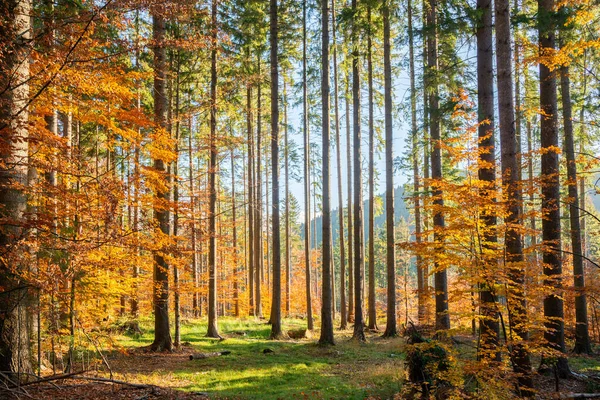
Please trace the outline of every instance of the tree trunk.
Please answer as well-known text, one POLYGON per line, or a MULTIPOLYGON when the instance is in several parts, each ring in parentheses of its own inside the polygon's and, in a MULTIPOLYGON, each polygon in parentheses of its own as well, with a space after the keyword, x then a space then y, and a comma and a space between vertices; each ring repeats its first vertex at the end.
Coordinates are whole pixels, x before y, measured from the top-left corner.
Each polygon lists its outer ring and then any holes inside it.
POLYGON ((505 218, 506 228, 504 243, 508 268, 508 273, 511 283, 508 288, 508 300, 511 307, 510 324, 519 342, 513 343, 511 356, 514 370, 519 376, 518 380, 520 388, 524 395, 530 395, 531 382, 531 363, 529 353, 522 341, 528 339, 527 322, 527 307, 524 295, 524 276, 522 268, 523 253, 521 236, 517 227, 521 223, 522 197, 519 186, 520 176, 520 162, 515 127, 515 121, 513 97, 512 67, 510 21, 510 10, 508 0, 495 0, 496 48, 497 46, 496 60, 498 71, 497 75, 499 118, 499 124, 501 140, 501 160, 502 182, 507 192, 506 197, 508 204, 508 214, 505 218))
MULTIPOLYGON (((541 142, 541 173, 543 180, 541 193, 542 201, 542 239, 545 245, 543 250, 544 276, 544 285, 553 288, 552 293, 548 293, 544 299, 544 315, 546 319, 545 325, 547 329, 544 334, 545 339, 552 350, 564 354, 557 358, 556 366, 558 375, 561 379, 570 375, 570 371, 567 359, 564 355, 565 351, 564 330, 564 312, 562 294, 562 277, 560 202, 559 160, 558 151, 558 120, 556 76, 545 64, 539 63, 539 72, 541 124, 540 128, 541 142)), ((540 51, 553 51, 555 47, 555 28, 552 15, 555 11, 555 0, 538 0, 538 19, 539 45, 540 51)))
POLYGON ((290 227, 290 205, 289 198, 290 194, 289 187, 289 151, 288 134, 287 93, 286 81, 284 76, 284 129, 285 161, 284 159, 285 169, 285 228, 286 236, 285 234, 286 274, 286 297, 285 301, 286 317, 290 317, 291 301, 291 241, 290 236, 291 232, 290 227))
POLYGON ((332 306, 332 236, 331 215, 330 152, 331 148, 330 141, 330 105, 329 100, 330 90, 329 67, 329 13, 327 0, 321 0, 321 7, 322 37, 321 75, 322 73, 321 88, 322 118, 322 139, 323 163, 322 176, 323 180, 322 197, 322 288, 321 315, 321 333, 319 344, 334 345, 332 306))
MULTIPOLYGON (((486 204, 496 197, 495 172, 496 168, 495 155, 494 121, 493 70, 492 5, 491 0, 477 0, 477 7, 480 17, 476 32, 477 40, 478 136, 478 177, 481 182, 480 194, 486 204)), ((497 251, 497 219, 495 210, 490 207, 484 207, 481 213, 481 224, 479 256, 481 260, 483 282, 479 284, 480 290, 480 312, 482 316, 480 320, 480 343, 478 357, 490 361, 500 361, 499 342, 499 323, 496 303, 496 294, 492 291, 496 281, 497 251)))
POLYGON ((217 0, 212 0, 211 13, 212 34, 211 47, 211 71, 210 94, 211 98, 210 109, 209 162, 208 170, 209 186, 209 208, 208 223, 209 245, 208 254, 209 260, 208 317, 207 337, 220 338, 217 322, 218 318, 217 309, 217 255, 216 220, 217 188, 216 183, 218 164, 218 147, 216 142, 217 106, 217 28, 217 0))
POLYGON ((248 246, 249 250, 248 259, 248 275, 249 285, 248 289, 249 295, 249 315, 256 315, 254 296, 254 278, 256 266, 255 263, 255 225, 254 221, 255 217, 255 180, 254 167, 255 163, 254 158, 254 137, 252 123, 252 88, 251 83, 247 82, 246 97, 247 129, 248 166, 248 246))
POLYGON ((347 164, 347 181, 348 185, 347 192, 347 206, 348 258, 348 304, 347 321, 353 323, 354 321, 354 273, 353 262, 354 258, 353 247, 353 234, 352 215, 353 211, 352 202, 352 159, 350 119, 350 84, 349 71, 346 76, 346 94, 345 98, 346 124, 346 140, 347 146, 346 150, 347 164))
MULTIPOLYGON (((383 16, 384 54, 384 103, 385 137, 386 181, 386 260, 387 282, 387 319, 384 337, 392 337, 398 335, 396 316, 396 281, 395 246, 395 217, 394 191, 393 138, 393 119, 391 55, 390 25, 389 16, 389 0, 384 0, 382 11, 383 16)), ((416 145, 416 100, 414 84, 414 69, 412 39, 411 4, 409 0, 408 8, 411 70, 411 104, 413 131, 413 144, 416 145)), ((415 209, 415 221, 417 229, 420 229, 418 214, 418 200, 415 209)), ((416 154, 413 159, 416 166, 416 154)), ((421 268, 418 262, 417 269, 421 268)), ((418 189, 418 183, 414 184, 418 189)), ((416 147, 412 150, 416 152, 416 147)), ((415 166, 415 175, 417 170, 415 166)))
POLYGON ((279 178, 279 85, 278 62, 278 7, 277 0, 270 0, 270 33, 271 89, 271 151, 272 173, 272 208, 273 206, 272 219, 273 228, 272 237, 272 265, 273 269, 272 290, 272 303, 270 319, 272 328, 270 337, 273 339, 278 339, 284 336, 282 331, 281 320, 281 246, 280 213, 279 178))
MULTIPOLYGON (((154 341, 150 347, 154 351, 172 350, 172 342, 169 325, 169 267, 162 253, 167 249, 163 247, 160 251, 154 251, 154 276, 153 297, 155 317, 155 326, 154 341)), ((159 10, 153 17, 154 63, 154 106, 155 122, 159 130, 167 130, 167 100, 165 83, 166 79, 166 51, 164 45, 166 26, 166 22, 159 10)), ((169 190, 157 189, 155 194, 158 204, 154 209, 155 220, 163 235, 169 235, 169 213, 164 204, 168 201, 169 190)), ((161 159, 154 159, 154 166, 155 172, 164 177, 166 173, 165 162, 161 159)))
POLYGON ((235 156, 234 149, 232 146, 231 153, 231 159, 232 197, 232 217, 233 263, 233 279, 234 301, 234 315, 237 319, 240 315, 239 292, 240 287, 239 276, 240 271, 239 262, 239 255, 237 231, 237 216, 236 199, 235 180, 236 182, 235 173, 235 156))
MULTIPOLYGON (((433 204, 437 209, 434 213, 434 239, 438 251, 442 251, 444 236, 442 232, 445 228, 444 215, 440 209, 444 206, 443 194, 440 187, 442 178, 440 123, 439 92, 437 75, 438 71, 437 26, 436 18, 437 0, 429 0, 429 7, 427 17, 427 22, 429 33, 427 40, 428 60, 428 72, 431 76, 428 101, 430 121, 430 133, 432 145, 431 158, 431 177, 434 181, 432 193, 434 197, 433 204)), ((434 280, 435 288, 436 330, 450 330, 450 320, 448 312, 448 301, 447 270, 441 267, 436 259, 434 280)))
POLYGON ((353 139, 354 180, 354 280, 355 314, 353 339, 360 341, 365 341, 363 309, 363 288, 361 283, 363 279, 364 255, 364 241, 362 191, 361 145, 360 112, 360 86, 359 63, 360 63, 358 45, 359 23, 357 14, 358 0, 352 0, 352 9, 354 13, 354 18, 352 22, 352 70, 353 82, 352 86, 353 100, 353 139))
POLYGON ((312 331, 314 328, 313 322, 312 307, 311 282, 311 269, 310 250, 311 246, 310 235, 311 230, 310 223, 310 162, 309 155, 310 147, 308 125, 308 103, 307 80, 307 34, 306 30, 307 18, 307 7, 306 0, 303 0, 303 66, 302 78, 303 80, 303 121, 304 143, 304 184, 305 206, 304 226, 305 230, 305 258, 306 280, 307 323, 308 330, 312 331))
POLYGON ((344 232, 344 213, 342 193, 341 150, 341 145, 339 111, 338 69, 337 58, 336 23, 336 7, 335 0, 331 0, 332 26, 333 52, 334 96, 335 131, 337 148, 336 149, 337 172, 338 188, 338 208, 340 251, 340 316, 341 320, 340 325, 340 329, 346 329, 347 327, 346 282, 346 260, 344 232))
POLYGON ((255 215, 254 221, 255 225, 254 235, 255 247, 254 251, 255 261, 255 315, 259 318, 263 318, 261 296, 261 286, 263 274, 263 263, 264 265, 263 252, 262 221, 262 214, 263 210, 262 203, 262 159, 261 155, 262 145, 262 121, 262 90, 261 68, 261 55, 259 50, 257 58, 258 77, 259 77, 257 92, 257 120, 256 153, 256 169, 255 174, 256 178, 255 215))
POLYGON ((199 310, 200 306, 199 295, 199 281, 198 260, 197 237, 197 226, 196 221, 197 217, 195 211, 195 202, 196 202, 194 186, 193 146, 192 136, 193 138, 192 117, 190 113, 188 125, 189 125, 188 150, 189 186, 190 204, 191 226, 192 269, 193 290, 192 303, 192 311, 195 318, 199 317, 199 310))
POLYGON ((367 65, 368 95, 368 118, 369 140, 369 214, 369 237, 368 241, 369 265, 368 306, 368 329, 377 330, 376 311, 375 272, 374 228, 374 182, 375 178, 374 173, 374 144, 375 138, 373 114, 374 110, 373 91, 372 43, 371 22, 371 8, 369 4, 367 7, 367 65))
MULTIPOLYGON (((180 110, 180 67, 179 54, 177 54, 176 86, 175 97, 175 149, 176 157, 173 163, 173 200, 174 204, 173 225, 173 236, 177 237, 179 233, 179 186, 178 179, 179 173, 178 168, 180 132, 180 110)), ((175 321, 174 346, 179 348, 181 340, 181 318, 179 270, 177 266, 174 266, 173 271, 174 297, 174 317, 175 321)), ((177 243, 177 239, 175 239, 175 253, 178 254, 177 243)))
POLYGON ((28 232, 23 228, 27 202, 26 192, 18 186, 26 186, 28 181, 28 131, 29 113, 26 105, 29 100, 29 41, 31 37, 31 4, 29 0, 11 1, 5 2, 2 8, 3 13, 0 19, 0 33, 6 44, 0 50, 0 74, 3 88, 0 97, 0 145, 2 149, 0 156, 0 219, 14 221, 0 227, 0 244, 3 254, 0 260, 0 286, 3 292, 0 298, 0 370, 9 374, 11 379, 20 380, 19 373, 32 373, 27 320, 28 283, 20 275, 26 266, 22 264, 18 242, 28 232))
POLYGON ((587 303, 585 292, 585 279, 581 233, 578 195, 577 182, 577 167, 574 148, 573 128, 570 89, 569 67, 563 66, 561 70, 561 84, 564 136, 564 147, 567 160, 567 171, 570 226, 570 235, 573 258, 573 270, 575 294, 575 313, 576 319, 574 352, 578 354, 591 354, 591 346, 588 328, 587 303))

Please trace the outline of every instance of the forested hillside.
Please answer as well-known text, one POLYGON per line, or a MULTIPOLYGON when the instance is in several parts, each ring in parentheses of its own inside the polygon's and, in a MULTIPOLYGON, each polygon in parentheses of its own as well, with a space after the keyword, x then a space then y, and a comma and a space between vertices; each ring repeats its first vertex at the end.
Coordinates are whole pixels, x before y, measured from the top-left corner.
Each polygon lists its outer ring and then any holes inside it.
POLYGON ((507 0, 6 0, 0 2, 0 398, 123 398, 127 399, 176 398, 483 398, 600 398, 600 180, 600 73, 600 6, 597 1, 507 0))

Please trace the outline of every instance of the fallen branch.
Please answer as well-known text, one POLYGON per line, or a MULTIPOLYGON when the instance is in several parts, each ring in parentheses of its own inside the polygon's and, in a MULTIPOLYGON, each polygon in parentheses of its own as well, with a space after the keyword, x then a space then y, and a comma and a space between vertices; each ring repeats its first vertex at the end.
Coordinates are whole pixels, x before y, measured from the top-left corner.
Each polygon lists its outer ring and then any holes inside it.
POLYGON ((222 352, 217 352, 201 353, 191 354, 189 357, 190 360, 203 359, 231 354, 231 352, 229 351, 220 351, 222 352))
POLYGON ((88 371, 84 370, 83 370, 81 371, 75 372, 62 374, 54 375, 44 378, 39 379, 34 381, 26 382, 20 384, 21 387, 35 384, 49 382, 73 377, 73 376, 82 374, 88 371))
POLYGON ((107 378, 97 377, 91 377, 84 376, 76 378, 79 379, 93 381, 107 383, 112 383, 129 386, 136 388, 154 388, 155 386, 156 385, 142 384, 132 383, 124 381, 107 378))

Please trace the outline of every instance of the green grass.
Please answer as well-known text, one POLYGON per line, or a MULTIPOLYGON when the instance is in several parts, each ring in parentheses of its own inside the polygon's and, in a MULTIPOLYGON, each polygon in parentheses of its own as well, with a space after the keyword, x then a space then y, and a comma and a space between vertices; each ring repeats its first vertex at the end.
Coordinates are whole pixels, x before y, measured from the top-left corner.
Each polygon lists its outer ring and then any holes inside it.
MULTIPOLYGON (((322 347, 316 344, 318 336, 312 339, 281 341, 269 340, 270 325, 250 319, 238 320, 224 318, 219 321, 220 333, 228 338, 222 342, 204 337, 206 330, 206 321, 190 321, 182 325, 182 343, 189 342, 196 352, 231 351, 231 355, 201 360, 188 361, 183 353, 175 362, 167 363, 152 373, 156 379, 171 380, 170 384, 186 391, 207 392, 213 398, 268 399, 293 399, 297 398, 324 399, 342 399, 389 398, 400 391, 404 374, 402 349, 404 341, 400 339, 383 340, 374 335, 365 345, 349 341, 351 332, 336 332, 337 345, 332 347, 322 347), (262 354, 265 347, 274 350, 272 354, 262 354), (247 336, 239 337, 233 333, 246 332, 247 336)), ((119 343, 126 348, 145 346, 152 342, 153 334, 149 321, 145 320, 141 323, 146 332, 140 337, 119 336, 119 343)), ((306 322, 299 320, 284 320, 285 330, 304 328, 306 322)), ((135 380, 143 381, 144 376, 136 375, 135 380)), ((131 356, 131 363, 136 363, 135 356, 131 356)))

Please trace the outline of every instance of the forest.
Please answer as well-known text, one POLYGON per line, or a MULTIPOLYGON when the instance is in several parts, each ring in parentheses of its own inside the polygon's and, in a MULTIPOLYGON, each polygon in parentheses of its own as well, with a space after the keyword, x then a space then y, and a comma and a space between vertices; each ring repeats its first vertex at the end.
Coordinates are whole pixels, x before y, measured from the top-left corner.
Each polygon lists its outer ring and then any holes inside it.
POLYGON ((588 0, 5 0, 0 4, 0 398, 15 399, 283 399, 425 399, 600 398, 600 81, 600 4, 588 0))

